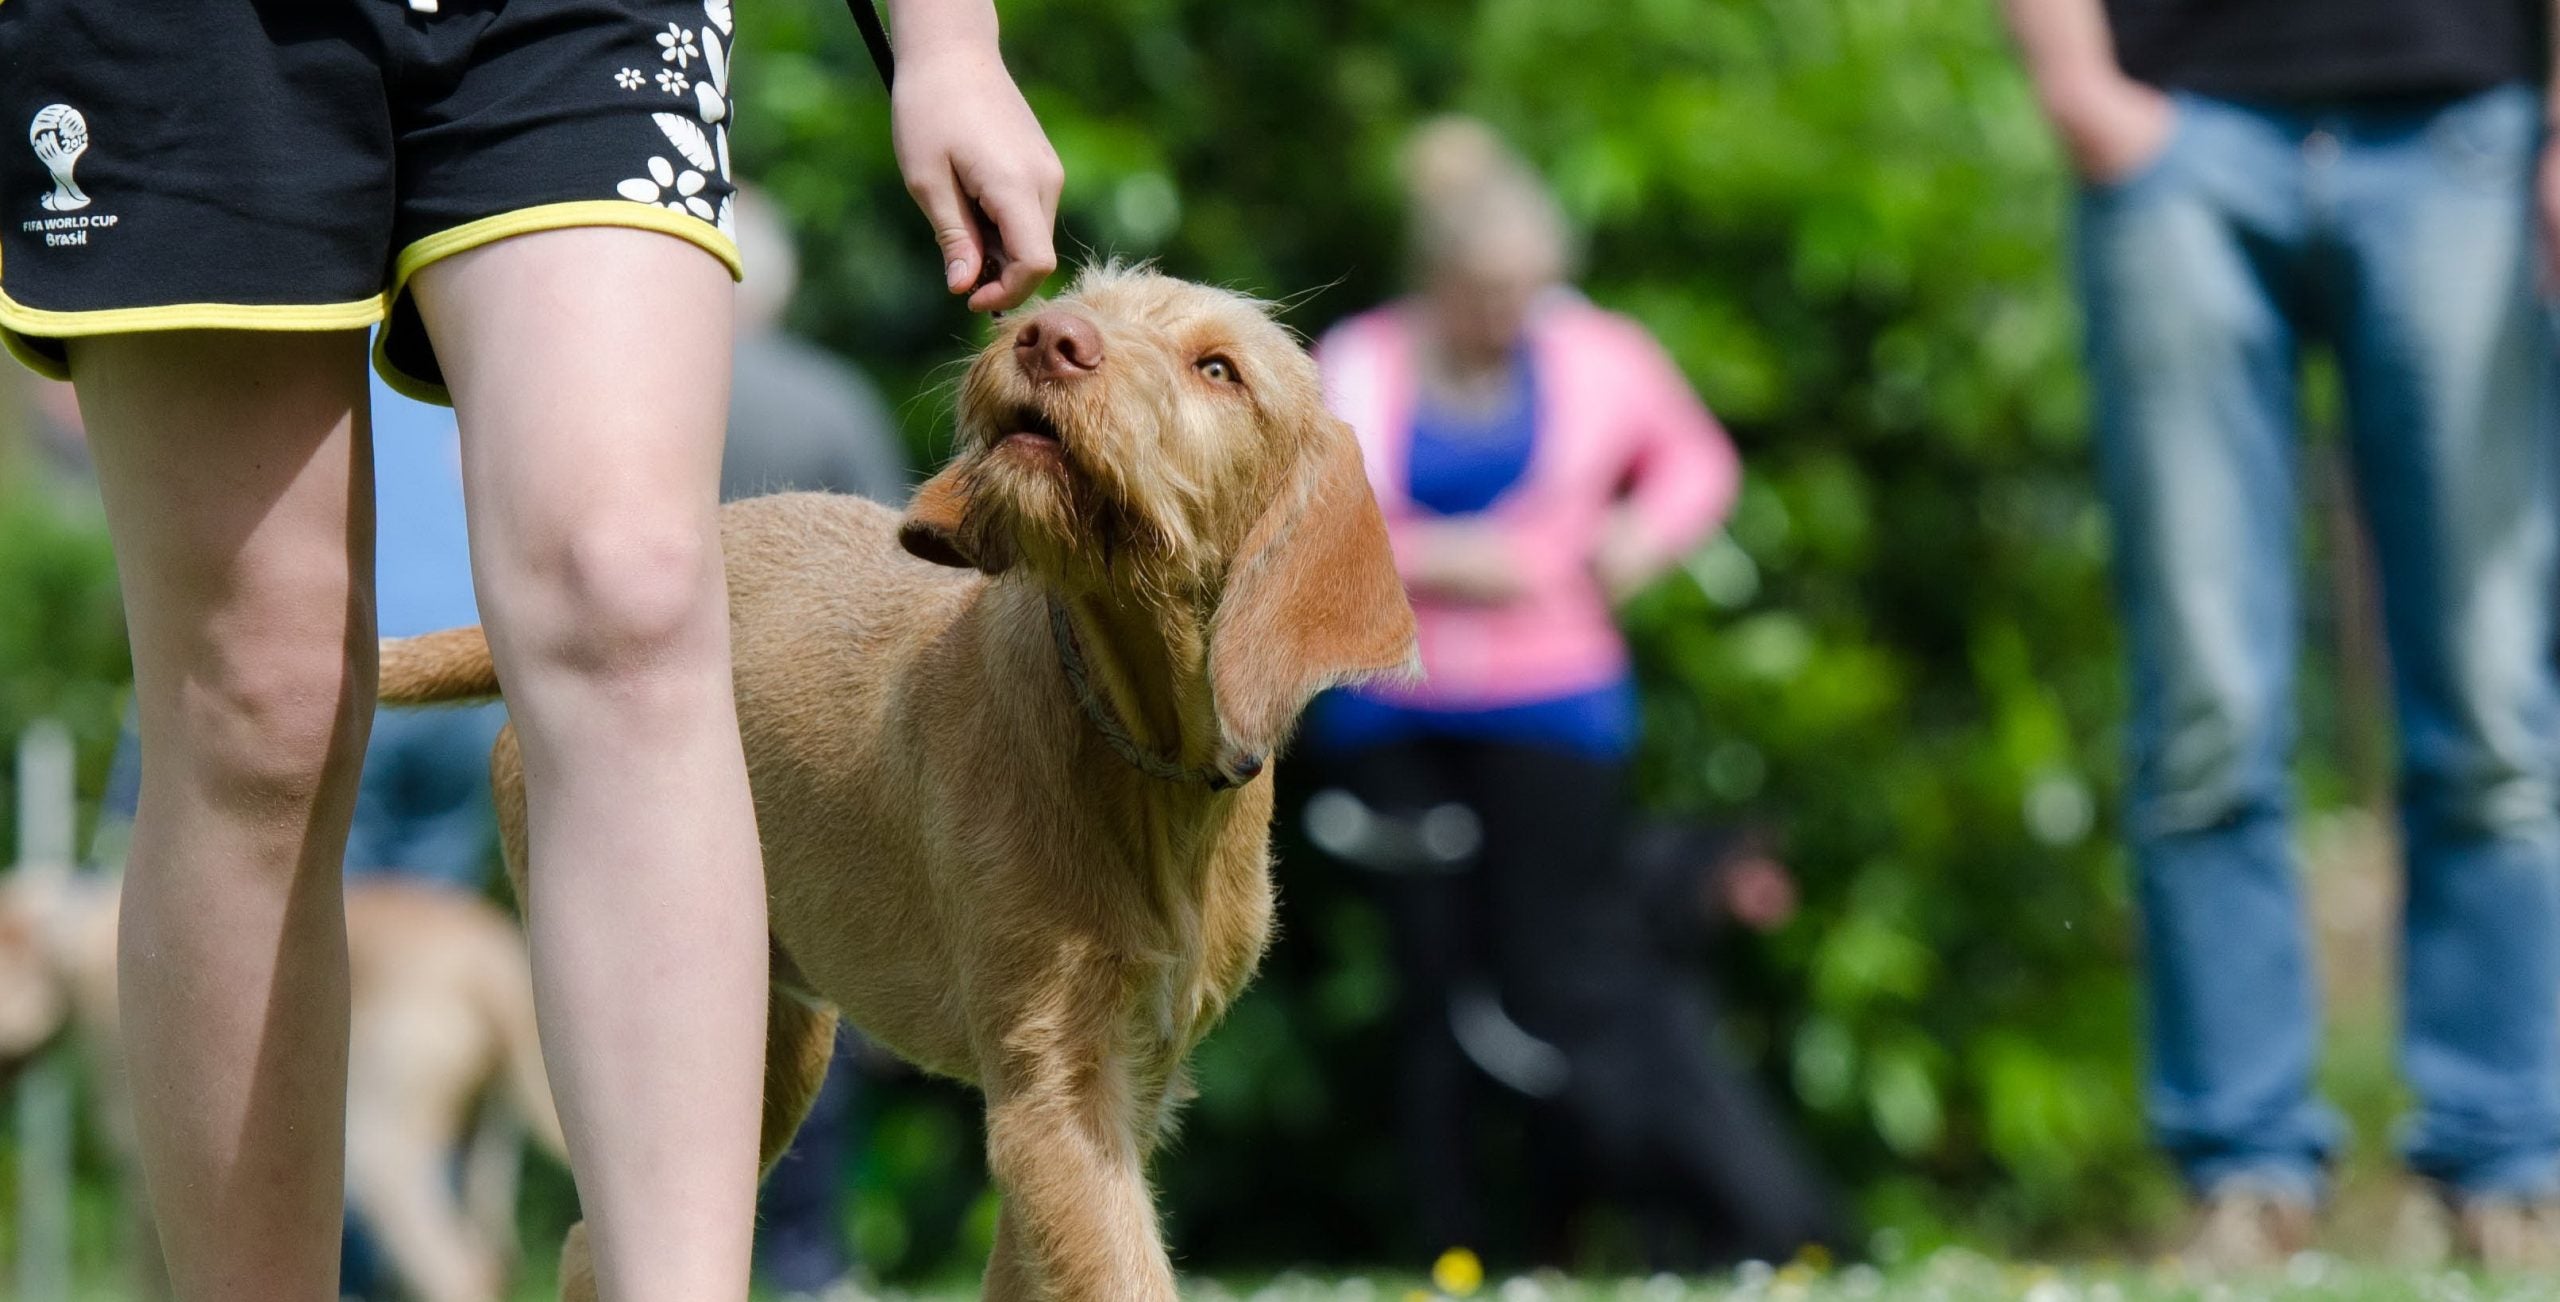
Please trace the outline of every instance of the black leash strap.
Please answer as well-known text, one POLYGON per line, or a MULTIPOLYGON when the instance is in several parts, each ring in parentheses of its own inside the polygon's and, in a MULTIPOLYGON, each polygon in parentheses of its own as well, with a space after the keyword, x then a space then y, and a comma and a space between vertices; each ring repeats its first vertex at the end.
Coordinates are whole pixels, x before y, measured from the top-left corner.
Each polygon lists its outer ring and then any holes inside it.
POLYGON ((893 86, 895 68, 894 55, 888 35, 873 0, 847 0, 884 87, 893 86))

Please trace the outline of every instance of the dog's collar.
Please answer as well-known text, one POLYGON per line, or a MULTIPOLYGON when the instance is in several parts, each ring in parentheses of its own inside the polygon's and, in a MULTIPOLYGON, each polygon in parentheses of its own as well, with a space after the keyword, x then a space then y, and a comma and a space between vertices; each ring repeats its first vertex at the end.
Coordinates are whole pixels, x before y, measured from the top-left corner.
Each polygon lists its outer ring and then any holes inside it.
POLYGON ((1144 775, 1162 781, 1201 785, 1213 792, 1229 790, 1259 774, 1263 766, 1260 756, 1252 757, 1240 766, 1240 777, 1217 765, 1193 767, 1139 746, 1109 704, 1092 687, 1087 662, 1065 604, 1053 599, 1048 602, 1051 629, 1064 672, 1085 718, 1115 754, 1144 775))

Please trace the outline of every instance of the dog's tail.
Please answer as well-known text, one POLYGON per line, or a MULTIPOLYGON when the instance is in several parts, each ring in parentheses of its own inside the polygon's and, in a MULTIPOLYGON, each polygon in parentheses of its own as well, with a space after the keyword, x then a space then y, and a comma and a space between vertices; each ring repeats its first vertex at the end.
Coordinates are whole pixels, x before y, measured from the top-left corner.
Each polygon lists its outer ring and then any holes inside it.
POLYGON ((494 662, 483 629, 473 626, 384 641, 380 647, 379 699, 385 705, 406 706, 470 703, 495 698, 501 693, 494 662))

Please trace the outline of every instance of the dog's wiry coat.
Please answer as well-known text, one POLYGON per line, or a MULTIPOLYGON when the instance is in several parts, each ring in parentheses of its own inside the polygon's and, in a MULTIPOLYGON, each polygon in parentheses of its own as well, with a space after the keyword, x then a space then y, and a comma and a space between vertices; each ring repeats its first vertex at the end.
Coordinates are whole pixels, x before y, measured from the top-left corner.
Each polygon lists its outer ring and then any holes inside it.
MULTIPOLYGON (((975 1083, 986 1093, 989 1163, 1005 1201, 985 1294, 1002 1302, 1171 1302, 1175 1292, 1143 1172, 1184 1090, 1182 1063, 1251 975, 1271 931, 1269 756, 1317 689, 1411 666, 1413 626, 1351 433, 1327 414, 1307 355, 1246 299, 1153 275, 1106 270, 1007 326, 962 383, 958 454, 901 516, 851 498, 795 494, 734 504, 724 516, 738 700, 770 890, 775 983, 768 1019, 765 1161, 779 1154, 820 1082, 837 1011, 921 1067, 975 1083), (1103 720, 1088 717, 1063 672, 1051 603, 1064 606, 1103 720), (1214 784, 1149 777, 1112 751, 1099 722, 1172 765, 1217 776, 1214 784)), ((484 641, 468 629, 385 645, 382 684, 388 702, 448 700, 496 689, 484 641)), ((510 734, 492 759, 512 873, 526 872, 520 761, 510 734)), ((588 1297, 593 1283, 573 1268, 563 1294, 588 1297)))

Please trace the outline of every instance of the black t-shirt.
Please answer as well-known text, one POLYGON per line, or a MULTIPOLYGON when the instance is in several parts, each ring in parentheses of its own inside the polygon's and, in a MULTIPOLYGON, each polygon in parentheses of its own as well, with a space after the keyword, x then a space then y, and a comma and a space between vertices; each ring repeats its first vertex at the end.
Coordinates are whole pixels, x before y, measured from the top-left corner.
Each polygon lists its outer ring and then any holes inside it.
POLYGON ((2550 0, 2106 0, 2121 63, 2129 74, 2150 84, 2229 98, 2286 101, 2462 94, 2517 80, 2539 80, 2545 73, 2550 0))

